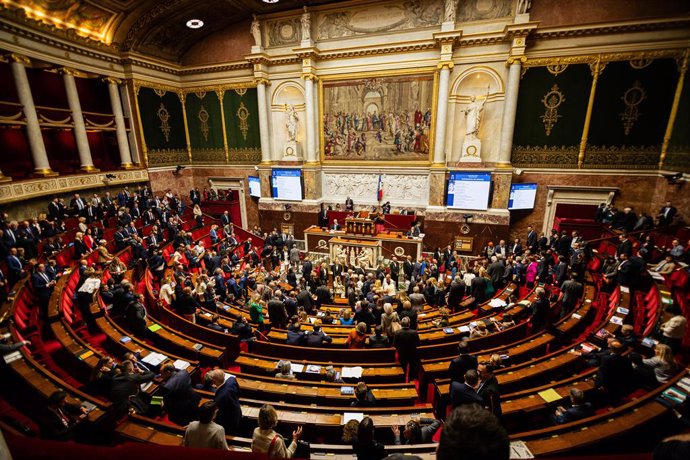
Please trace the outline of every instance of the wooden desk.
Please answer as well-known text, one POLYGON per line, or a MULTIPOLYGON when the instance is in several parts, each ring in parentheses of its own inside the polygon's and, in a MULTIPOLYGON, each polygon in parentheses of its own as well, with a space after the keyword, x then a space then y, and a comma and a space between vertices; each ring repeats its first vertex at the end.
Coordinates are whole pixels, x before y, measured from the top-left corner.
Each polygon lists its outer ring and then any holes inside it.
MULTIPOLYGON (((380 233, 374 236, 357 235, 356 239, 366 241, 378 242, 382 250, 382 255, 390 260, 395 254, 401 262, 408 254, 415 261, 422 253, 422 240, 408 237, 395 233, 380 233)), ((329 245, 329 241, 333 238, 349 238, 344 231, 331 232, 316 226, 312 226, 304 231, 305 242, 307 252, 311 252, 320 253, 326 255, 330 254, 329 245)))

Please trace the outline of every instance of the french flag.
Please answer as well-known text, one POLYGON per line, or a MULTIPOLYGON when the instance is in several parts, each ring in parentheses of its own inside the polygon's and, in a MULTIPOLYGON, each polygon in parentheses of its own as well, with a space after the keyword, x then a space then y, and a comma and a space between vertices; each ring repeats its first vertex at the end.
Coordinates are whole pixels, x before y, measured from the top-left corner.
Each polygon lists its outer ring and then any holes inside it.
POLYGON ((377 195, 377 199, 379 202, 382 201, 383 195, 383 191, 382 176, 380 173, 378 180, 377 195))

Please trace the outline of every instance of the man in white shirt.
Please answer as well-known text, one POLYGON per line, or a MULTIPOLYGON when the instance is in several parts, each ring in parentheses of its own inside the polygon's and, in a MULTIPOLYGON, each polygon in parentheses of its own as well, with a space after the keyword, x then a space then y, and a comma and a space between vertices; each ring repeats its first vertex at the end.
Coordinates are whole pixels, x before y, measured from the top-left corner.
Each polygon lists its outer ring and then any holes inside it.
POLYGON ((384 296, 395 296, 396 292, 396 286, 395 281, 391 279, 391 275, 387 274, 382 284, 383 292, 384 296))

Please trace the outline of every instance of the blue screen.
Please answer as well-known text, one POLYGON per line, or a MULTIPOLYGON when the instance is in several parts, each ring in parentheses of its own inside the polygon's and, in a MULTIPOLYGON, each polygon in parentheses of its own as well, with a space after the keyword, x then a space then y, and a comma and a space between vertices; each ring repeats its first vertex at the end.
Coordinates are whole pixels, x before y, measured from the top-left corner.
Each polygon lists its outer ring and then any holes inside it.
POLYGON ((248 176, 248 182, 249 192, 250 196, 260 198, 261 196, 260 178, 256 176, 248 176))
POLYGON ((274 199, 283 200, 299 201, 303 199, 302 194, 301 171, 300 169, 272 169, 272 193, 274 199))
POLYGON ((491 185, 491 173, 477 172, 450 172, 448 184, 447 203, 447 207, 456 209, 479 210, 487 210, 491 185))
POLYGON ((509 210, 532 209, 533 210, 537 191, 537 183, 513 183, 511 185, 508 208, 509 210))

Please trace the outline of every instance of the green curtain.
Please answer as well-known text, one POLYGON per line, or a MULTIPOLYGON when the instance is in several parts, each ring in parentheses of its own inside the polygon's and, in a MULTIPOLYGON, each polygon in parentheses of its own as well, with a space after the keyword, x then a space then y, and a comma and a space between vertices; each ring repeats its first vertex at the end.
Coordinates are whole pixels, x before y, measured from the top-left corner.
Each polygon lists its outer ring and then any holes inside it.
POLYGON ((182 150, 186 152, 186 138, 184 128, 182 105, 177 94, 169 91, 157 93, 153 88, 140 87, 138 101, 146 146, 150 152, 161 151, 175 151, 182 150))
POLYGON ((221 110, 220 103, 217 95, 213 90, 204 92, 191 92, 186 94, 186 110, 193 162, 225 162, 225 155, 223 141, 221 110))
POLYGON ((225 116, 230 162, 251 162, 260 161, 261 157, 257 92, 255 88, 249 88, 236 90, 230 89, 225 91, 223 99, 223 108, 225 116))
POLYGON ((690 72, 686 72, 684 79, 683 86, 672 134, 669 144, 665 164, 666 169, 677 169, 684 172, 690 172, 690 72))
POLYGON ((577 164, 578 149, 582 133, 592 79, 588 64, 572 64, 563 69, 542 67, 528 68, 521 81, 520 86, 513 144, 512 162, 518 164, 548 167, 567 168, 577 164))

